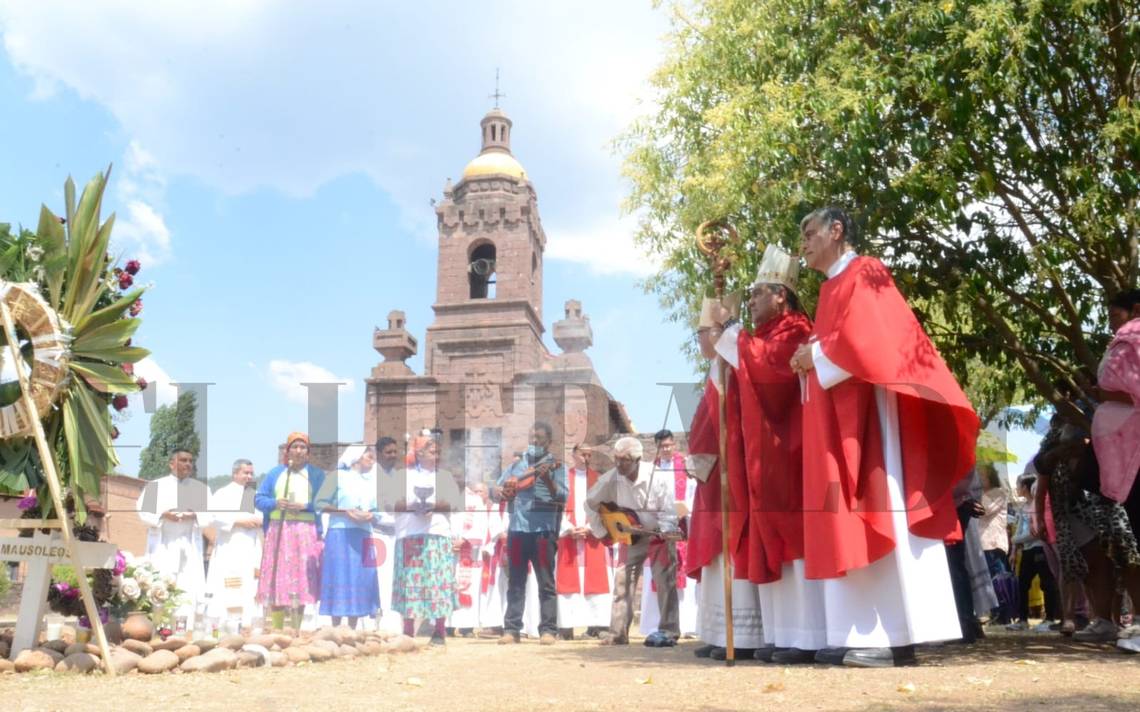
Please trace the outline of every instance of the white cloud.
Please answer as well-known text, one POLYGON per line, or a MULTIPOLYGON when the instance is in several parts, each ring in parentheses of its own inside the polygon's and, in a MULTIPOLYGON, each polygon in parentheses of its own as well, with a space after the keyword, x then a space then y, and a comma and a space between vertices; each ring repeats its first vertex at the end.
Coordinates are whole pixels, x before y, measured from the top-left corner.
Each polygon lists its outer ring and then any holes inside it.
MULTIPOLYGON (((611 208, 608 200, 620 178, 608 144, 638 110, 637 100, 658 57, 658 40, 667 20, 648 0, 619 2, 536 3, 531 0, 490 0, 480 3, 433 2, 402 4, 330 0, 320 3, 276 3, 259 0, 170 0, 163 2, 38 0, 34 3, 0 0, 0 30, 11 63, 35 82, 34 99, 65 87, 106 107, 137 144, 145 147, 167 176, 189 176, 232 195, 266 187, 305 197, 336 177, 364 173, 399 206, 405 228, 434 241, 434 216, 426 204, 478 149, 477 121, 488 107, 495 67, 502 67, 504 107, 516 122, 515 152, 547 190, 544 206, 576 224, 611 208), (558 205, 550 197, 562 180, 573 182, 558 205)), ((144 196, 138 198, 161 215, 161 206, 144 196)))
POLYGON ((159 169, 157 160, 136 141, 131 141, 127 148, 115 187, 117 197, 123 209, 117 212, 115 225, 112 235, 112 249, 127 259, 139 259, 145 268, 155 266, 169 259, 171 252, 171 233, 159 208, 165 201, 166 181, 159 169))
POLYGON ((308 404, 308 389, 302 384, 323 383, 341 383, 345 392, 354 392, 356 379, 337 376, 331 371, 311 362, 305 361, 294 362, 274 359, 269 362, 267 373, 271 386, 293 402, 301 404, 308 404))
POLYGON ((660 269, 659 261, 634 244, 633 235, 636 226, 632 219, 627 218, 593 225, 580 229, 573 228, 559 229, 552 227, 547 229, 548 240, 545 255, 548 259, 567 261, 585 265, 596 274, 609 275, 623 274, 646 277, 660 269))
MULTIPOLYGON (((178 392, 172 383, 176 383, 166 371, 152 357, 148 356, 134 365, 134 375, 143 378, 147 381, 148 386, 147 390, 148 394, 154 394, 154 407, 176 403, 178 392)), ((149 405, 149 395, 146 394, 134 397, 147 399, 149 405)))

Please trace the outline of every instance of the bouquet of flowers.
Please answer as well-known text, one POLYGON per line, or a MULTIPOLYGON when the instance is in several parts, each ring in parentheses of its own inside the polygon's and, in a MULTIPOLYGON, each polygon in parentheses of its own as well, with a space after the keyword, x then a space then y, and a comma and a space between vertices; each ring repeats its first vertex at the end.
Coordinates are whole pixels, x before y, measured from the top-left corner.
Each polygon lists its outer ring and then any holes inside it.
POLYGON ((175 576, 160 573, 148 562, 136 559, 127 552, 120 551, 117 555, 116 564, 111 581, 112 595, 108 603, 112 613, 121 618, 131 612, 138 611, 145 613, 158 625, 168 620, 179 604, 184 592, 176 586, 175 576))

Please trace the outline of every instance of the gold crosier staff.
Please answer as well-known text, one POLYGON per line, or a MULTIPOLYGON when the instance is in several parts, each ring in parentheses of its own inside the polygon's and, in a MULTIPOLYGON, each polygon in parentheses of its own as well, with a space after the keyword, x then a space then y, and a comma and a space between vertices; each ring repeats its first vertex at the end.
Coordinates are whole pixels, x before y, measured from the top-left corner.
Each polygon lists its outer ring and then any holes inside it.
MULTIPOLYGON (((734 634, 732 595, 733 567, 730 552, 730 513, 731 499, 729 484, 727 448, 727 408, 726 404, 728 363, 718 354, 718 402, 720 491, 724 603, 726 634, 726 666, 733 666, 735 661, 734 634)), ((738 240, 737 231, 725 220, 712 220, 701 223, 696 232, 697 246, 709 260, 713 274, 715 297, 723 303, 725 291, 725 272, 730 264, 725 253, 727 247, 738 240)))

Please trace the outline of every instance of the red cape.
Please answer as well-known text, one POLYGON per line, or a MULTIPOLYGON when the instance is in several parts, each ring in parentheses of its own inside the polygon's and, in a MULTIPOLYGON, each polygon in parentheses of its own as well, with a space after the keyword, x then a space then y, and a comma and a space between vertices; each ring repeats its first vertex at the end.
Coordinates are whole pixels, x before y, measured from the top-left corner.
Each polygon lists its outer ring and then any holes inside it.
MULTIPOLYGON (((694 415, 688 434, 688 449, 692 455, 711 455, 718 458, 705 482, 698 483, 690 516, 684 571, 687 576, 700 581, 700 570, 722 552, 722 518, 719 452, 719 399, 718 390, 711 377, 706 382, 705 393, 694 415)), ((739 391, 735 374, 730 369, 728 374, 726 406, 728 425, 728 448, 730 497, 730 552, 736 560, 742 556, 740 532, 744 532, 748 506, 733 506, 738 502, 747 503, 747 485, 744 474, 743 449, 741 441, 739 391), (733 531, 737 532, 737 538, 731 537, 733 531)))
MULTIPOLYGON (((565 595, 579 593, 590 595, 610 592, 606 546, 601 541, 592 535, 587 535, 585 540, 584 559, 584 581, 580 580, 579 569, 577 540, 568 536, 559 538, 556 562, 556 585, 557 593, 565 595)), ((586 497, 586 492, 576 493, 574 471, 570 470, 568 474, 568 493, 564 515, 573 526, 585 526, 575 522, 575 497, 586 497)), ((587 467, 587 488, 593 487, 599 477, 599 473, 587 467)))
POLYGON ((758 584, 779 580, 783 564, 803 557, 802 470, 803 437, 800 381, 789 365, 796 348, 808 341, 812 327, 808 318, 801 313, 789 312, 759 327, 753 335, 741 330, 738 342, 741 416, 749 508, 746 532, 734 533, 734 538, 744 534, 742 544, 747 548, 736 557, 737 576, 758 584))
POLYGON ((813 370, 809 377, 809 396, 804 408, 804 527, 811 535, 805 539, 805 565, 807 578, 836 578, 888 555, 895 545, 883 459, 880 428, 873 386, 883 387, 897 395, 904 485, 909 528, 915 536, 952 541, 961 536, 952 495, 953 486, 974 466, 974 450, 979 421, 968 400, 898 290, 885 266, 875 258, 858 257, 841 273, 821 285, 814 332, 826 357, 853 377, 825 391, 813 370))

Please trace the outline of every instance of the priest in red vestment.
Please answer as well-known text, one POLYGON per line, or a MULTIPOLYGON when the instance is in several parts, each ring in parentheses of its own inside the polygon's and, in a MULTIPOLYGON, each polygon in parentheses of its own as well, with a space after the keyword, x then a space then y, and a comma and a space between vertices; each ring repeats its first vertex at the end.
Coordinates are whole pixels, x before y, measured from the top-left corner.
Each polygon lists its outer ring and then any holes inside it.
POLYGON ((801 223, 802 254, 808 266, 827 275, 821 287, 811 344, 798 349, 790 363, 807 380, 803 452, 805 559, 807 577, 824 580, 824 612, 829 650, 819 652, 818 660, 868 668, 915 663, 914 644, 961 637, 943 542, 961 537, 952 494, 953 487, 973 466, 978 420, 968 400, 879 260, 855 254, 853 221, 842 209, 827 207, 811 212, 801 223))
POLYGON ((599 477, 599 473, 589 466, 594 452, 588 444, 578 443, 572 450, 573 468, 568 473, 568 496, 561 523, 556 562, 556 588, 558 596, 558 626, 563 639, 572 639, 574 628, 586 628, 587 637, 597 637, 609 626, 612 606, 613 563, 610 548, 590 531, 585 505, 586 495, 599 477))
POLYGON ((784 664, 813 663, 817 650, 826 646, 826 632, 822 616, 823 584, 806 579, 803 558, 804 535, 802 505, 802 407, 800 381, 788 362, 797 348, 808 341, 812 325, 800 306, 796 291, 799 268, 798 259, 774 244, 766 248, 756 278, 749 291, 749 306, 754 328, 750 334, 730 319, 716 349, 733 368, 740 386, 741 425, 745 467, 744 484, 747 514, 740 531, 732 534, 739 543, 735 552, 736 576, 753 582, 763 616, 764 644, 754 653, 758 659, 784 664))

